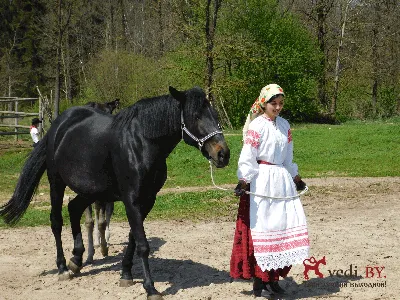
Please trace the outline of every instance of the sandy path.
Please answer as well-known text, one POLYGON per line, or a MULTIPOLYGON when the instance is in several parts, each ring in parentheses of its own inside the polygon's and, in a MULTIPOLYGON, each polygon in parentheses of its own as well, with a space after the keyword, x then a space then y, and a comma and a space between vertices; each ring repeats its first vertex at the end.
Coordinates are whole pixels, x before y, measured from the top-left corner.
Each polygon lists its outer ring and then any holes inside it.
MULTIPOLYGON (((305 281, 302 273, 305 268, 301 265, 294 266, 288 278, 281 282, 291 293, 284 299, 309 299, 324 298, 347 299, 400 299, 399 237, 400 219, 400 178, 349 178, 305 179, 312 191, 302 199, 308 219, 311 243, 311 255, 319 259, 325 256, 327 265, 319 267, 325 278, 320 279, 310 272, 310 280, 305 281), (371 267, 384 267, 379 279, 376 268, 372 278, 371 267), (337 276, 343 274, 350 275, 350 265, 353 276, 337 276)), ((55 265, 55 244, 50 228, 0 229, 0 299, 57 299, 61 297, 71 299, 146 299, 141 283, 141 271, 139 262, 135 257, 133 272, 136 284, 128 288, 118 287, 120 264, 128 232, 127 223, 111 223, 111 248, 109 257, 102 258, 99 252, 95 254, 95 264, 83 268, 81 274, 68 282, 58 282, 55 265)), ((156 287, 164 294, 164 299, 250 299, 251 282, 246 281, 229 281, 229 260, 234 229, 234 222, 207 223, 169 222, 152 221, 144 223, 152 250, 150 262, 156 287)), ((72 249, 72 240, 69 227, 64 229, 63 234, 64 249, 68 260, 72 249)))

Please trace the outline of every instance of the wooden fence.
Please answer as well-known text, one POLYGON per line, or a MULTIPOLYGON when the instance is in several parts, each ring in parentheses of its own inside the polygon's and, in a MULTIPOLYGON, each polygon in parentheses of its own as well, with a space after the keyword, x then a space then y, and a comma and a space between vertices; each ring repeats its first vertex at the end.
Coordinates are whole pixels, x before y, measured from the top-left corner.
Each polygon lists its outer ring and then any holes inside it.
MULTIPOLYGON (((22 132, 18 130, 21 128, 25 128, 29 129, 31 126, 23 125, 19 125, 19 119, 25 117, 38 117, 39 119, 43 119, 40 98, 29 98, 7 97, 0 97, 0 104, 5 103, 13 103, 14 110, 0 110, 0 127, 14 128, 13 132, 0 131, 0 135, 15 135, 17 141, 18 139, 18 135, 29 134, 29 130, 22 132), (33 102, 39 100, 39 112, 35 113, 30 113, 24 112, 19 110, 19 103, 28 101, 33 102), (3 124, 3 119, 10 119, 14 119, 14 124, 3 124)), ((42 133, 42 123, 39 123, 39 132, 42 133)))

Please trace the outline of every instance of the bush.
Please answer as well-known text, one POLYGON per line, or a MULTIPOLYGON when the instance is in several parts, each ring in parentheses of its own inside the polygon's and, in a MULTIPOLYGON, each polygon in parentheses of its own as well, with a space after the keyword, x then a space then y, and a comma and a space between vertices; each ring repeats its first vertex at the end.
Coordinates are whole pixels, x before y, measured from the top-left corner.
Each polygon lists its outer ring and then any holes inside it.
POLYGON ((101 102, 110 101, 116 98, 120 99, 123 105, 131 105, 139 99, 164 94, 168 92, 168 85, 167 85, 158 62, 154 59, 137 54, 124 52, 103 51, 101 54, 90 62, 89 75, 87 73, 88 81, 84 88, 84 101, 97 101, 101 102))

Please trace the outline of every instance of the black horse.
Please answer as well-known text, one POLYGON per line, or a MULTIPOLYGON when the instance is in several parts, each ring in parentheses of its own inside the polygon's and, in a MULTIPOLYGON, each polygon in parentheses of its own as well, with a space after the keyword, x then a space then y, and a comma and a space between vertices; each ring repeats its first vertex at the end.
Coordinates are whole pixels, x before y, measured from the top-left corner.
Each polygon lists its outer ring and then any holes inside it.
POLYGON ((115 109, 118 108, 119 108, 120 101, 118 98, 112 101, 103 103, 93 102, 89 102, 85 105, 87 106, 99 109, 105 112, 112 114, 115 109))
MULTIPOLYGON (((102 202, 96 200, 94 204, 94 213, 95 217, 93 221, 92 205, 89 205, 84 212, 85 216, 85 223, 88 235, 88 253, 86 261, 87 264, 93 263, 93 259, 95 252, 95 247, 100 247, 100 252, 104 257, 108 255, 110 232, 110 222, 114 209, 114 202, 102 202)), ((120 101, 117 97, 115 100, 103 103, 93 102, 88 102, 86 106, 92 107, 103 111, 112 114, 115 109, 119 108, 120 101)))
POLYGON ((143 285, 147 293, 148 299, 162 299, 160 293, 155 289, 148 264, 149 246, 145 233, 143 222, 155 203, 156 195, 163 185, 167 177, 166 159, 182 138, 188 144, 199 148, 202 154, 217 167, 225 167, 229 162, 230 152, 219 125, 217 114, 206 98, 204 91, 198 87, 182 92, 170 87, 170 95, 144 99, 121 111, 114 116, 96 109, 82 106, 68 109, 55 120, 48 132, 31 153, 23 168, 12 197, 9 202, 0 208, 0 214, 7 224, 15 224, 27 209, 41 177, 46 169, 50 186, 51 208, 51 227, 56 241, 58 274, 60 280, 70 278, 62 246, 61 233, 63 224, 62 215, 62 206, 64 191, 67 186, 77 193, 76 197, 68 203, 68 208, 74 242, 74 246, 68 266, 73 273, 79 272, 82 267, 82 256, 85 250, 83 243, 80 222, 83 211, 97 199, 106 202, 121 199, 124 203, 128 220, 130 225, 129 240, 122 263, 120 286, 132 285, 133 279, 131 272, 135 248, 142 262, 144 277, 143 285))

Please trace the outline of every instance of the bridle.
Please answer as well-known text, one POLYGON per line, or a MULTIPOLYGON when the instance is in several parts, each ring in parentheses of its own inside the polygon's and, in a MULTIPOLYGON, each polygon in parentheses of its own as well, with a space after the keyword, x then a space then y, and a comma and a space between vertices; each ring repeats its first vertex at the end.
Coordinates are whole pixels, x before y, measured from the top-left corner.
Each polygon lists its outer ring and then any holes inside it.
POLYGON ((202 150, 202 148, 205 142, 206 141, 212 137, 217 134, 222 134, 223 132, 219 130, 216 130, 211 133, 200 139, 198 138, 189 131, 186 126, 184 122, 183 114, 183 110, 181 110, 181 122, 182 138, 183 140, 183 134, 184 132, 198 144, 199 150, 202 150))

